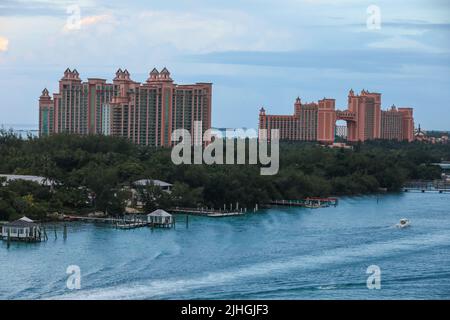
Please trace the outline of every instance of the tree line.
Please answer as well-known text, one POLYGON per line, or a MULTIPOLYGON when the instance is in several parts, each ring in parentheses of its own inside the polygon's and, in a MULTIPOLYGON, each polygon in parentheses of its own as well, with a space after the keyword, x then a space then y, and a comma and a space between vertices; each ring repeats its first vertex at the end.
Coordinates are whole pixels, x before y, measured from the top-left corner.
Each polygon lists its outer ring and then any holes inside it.
POLYGON ((281 143, 280 148, 280 169, 278 174, 273 176, 261 176, 259 165, 174 165, 170 159, 171 149, 135 145, 123 139, 98 135, 84 136, 60 134, 48 137, 21 139, 10 132, 0 131, 0 173, 43 176, 56 184, 51 188, 24 181, 5 182, 0 180, 0 220, 10 220, 25 214, 39 219, 51 212, 85 213, 95 211, 101 211, 116 215, 122 214, 130 194, 129 190, 133 182, 140 179, 159 179, 173 184, 172 193, 166 193, 153 186, 138 190, 146 212, 156 208, 167 208, 175 206, 192 207, 205 206, 219 208, 238 202, 240 206, 249 208, 275 200, 290 200, 316 196, 367 194, 377 192, 381 187, 393 192, 399 190, 405 181, 414 179, 439 179, 442 169, 430 164, 450 159, 450 145, 438 145, 377 141, 355 144, 353 150, 331 149, 312 143, 281 143))

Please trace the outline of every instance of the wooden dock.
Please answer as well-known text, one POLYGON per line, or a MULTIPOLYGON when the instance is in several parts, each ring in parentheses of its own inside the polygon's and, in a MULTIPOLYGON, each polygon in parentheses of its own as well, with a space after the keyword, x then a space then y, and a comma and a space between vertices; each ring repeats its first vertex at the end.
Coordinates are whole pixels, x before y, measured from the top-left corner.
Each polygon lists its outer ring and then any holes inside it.
POLYGON ((278 206, 298 207, 315 208, 320 208, 333 206, 337 206, 339 201, 338 198, 333 198, 329 197, 327 198, 312 197, 298 200, 274 200, 269 203, 269 207, 278 206))
POLYGON ((149 226, 151 225, 147 222, 141 221, 137 222, 133 222, 119 223, 114 226, 119 229, 133 229, 149 226))
POLYGON ((105 223, 110 224, 115 227, 119 229, 132 229, 150 226, 150 225, 146 220, 138 219, 125 219, 108 217, 108 218, 93 217, 77 216, 65 216, 70 221, 81 221, 101 223, 105 223))
POLYGON ((67 220, 72 221, 80 221, 100 223, 105 223, 110 225, 118 229, 127 230, 145 227, 156 228, 170 228, 174 227, 175 223, 174 221, 167 223, 152 223, 145 219, 140 218, 134 219, 114 218, 110 217, 104 218, 97 217, 75 216, 66 216, 67 220))
POLYGON ((102 217, 98 217, 78 216, 68 215, 63 219, 70 221, 86 221, 91 222, 110 223, 118 223, 125 222, 130 221, 128 222, 134 221, 130 219, 116 218, 108 217, 104 218, 102 217))
POLYGON ((175 207, 177 208, 172 208, 168 210, 170 212, 176 214, 194 215, 198 216, 217 217, 225 217, 242 215, 246 213, 244 210, 240 211, 224 210, 219 209, 203 208, 185 208, 175 207))
POLYGON ((427 192, 450 193, 450 182, 448 182, 440 180, 437 180, 433 181, 411 181, 406 183, 402 188, 404 192, 420 192, 424 193, 427 192))

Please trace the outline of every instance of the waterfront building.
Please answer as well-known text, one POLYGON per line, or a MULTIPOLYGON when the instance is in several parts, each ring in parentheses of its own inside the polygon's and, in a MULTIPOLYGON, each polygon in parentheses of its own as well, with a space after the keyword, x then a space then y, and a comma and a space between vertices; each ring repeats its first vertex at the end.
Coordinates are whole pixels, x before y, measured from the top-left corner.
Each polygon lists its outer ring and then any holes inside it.
POLYGON ((410 142, 414 140, 414 131, 413 108, 397 108, 393 105, 390 110, 382 111, 381 124, 381 138, 389 140, 396 140, 400 141, 405 140, 410 142))
POLYGON ((338 120, 344 120, 347 122, 348 134, 347 140, 351 141, 363 141, 381 138, 381 94, 377 93, 371 93, 363 89, 360 95, 355 95, 353 90, 350 90, 348 97, 348 108, 344 111, 338 111, 337 116, 338 120))
POLYGON ((1 236, 3 240, 24 241, 32 242, 37 241, 41 241, 42 236, 41 227, 32 220, 26 217, 22 217, 22 218, 12 222, 6 224, 1 227, 1 236))
POLYGON ((414 140, 414 121, 412 108, 398 108, 394 106, 388 111, 381 110, 381 94, 362 90, 358 96, 352 89, 348 95, 348 105, 346 110, 335 110, 335 100, 325 98, 315 103, 302 104, 300 98, 296 99, 293 115, 268 115, 263 107, 259 111, 259 128, 268 130, 270 140, 270 129, 279 129, 280 140, 303 141, 316 141, 327 144, 333 144, 336 135, 343 137, 350 142, 366 141, 376 139, 405 140, 410 142, 414 140), (347 125, 345 129, 335 124, 338 120, 346 121, 347 125))
POLYGON ((165 67, 160 73, 156 68, 151 71, 145 83, 140 83, 132 80, 128 71, 119 68, 112 83, 107 83, 105 79, 91 78, 84 82, 80 79, 78 71, 67 69, 59 83, 59 92, 50 97, 46 88, 39 99, 40 121, 39 129, 42 136, 58 133, 89 134, 101 134, 126 138, 137 144, 153 146, 172 146, 171 135, 174 129, 186 129, 194 136, 198 135, 194 123, 198 121, 202 123, 202 134, 211 127, 211 115, 212 83, 200 83, 184 85, 175 84, 168 71, 165 67))
POLYGON ((334 140, 335 112, 335 100, 325 98, 317 103, 302 103, 298 96, 294 104, 294 115, 270 115, 266 114, 265 109, 261 107, 259 117, 259 129, 268 129, 268 139, 270 139, 271 129, 279 129, 280 140, 299 141, 319 141, 325 143, 332 143, 334 140))
POLYGON ((402 140, 403 130, 402 131, 403 125, 403 117, 402 113, 398 112, 395 106, 392 106, 390 110, 382 111, 381 124, 381 138, 391 140, 395 139, 396 140, 402 140))
POLYGON ((156 227, 172 227, 174 224, 174 220, 172 215, 165 211, 161 209, 158 209, 147 215, 147 221, 151 226, 156 227))

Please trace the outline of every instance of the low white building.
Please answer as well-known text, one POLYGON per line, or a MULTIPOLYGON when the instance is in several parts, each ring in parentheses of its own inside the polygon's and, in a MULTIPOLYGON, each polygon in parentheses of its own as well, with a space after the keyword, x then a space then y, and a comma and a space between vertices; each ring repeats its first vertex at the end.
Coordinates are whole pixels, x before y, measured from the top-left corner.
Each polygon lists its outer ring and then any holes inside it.
POLYGON ((167 212, 161 209, 158 209, 147 215, 147 222, 153 226, 158 227, 169 227, 173 226, 174 222, 173 216, 167 212))
POLYGON ((146 179, 142 179, 134 182, 133 183, 134 186, 139 187, 152 186, 156 186, 160 188, 162 190, 170 193, 173 185, 169 183, 160 180, 146 179))
POLYGON ((7 240, 9 238, 10 240, 29 241, 41 241, 42 236, 41 227, 32 220, 26 217, 22 217, 22 218, 12 222, 6 224, 1 227, 1 236, 3 240, 7 240))
POLYGON ((154 186, 169 194, 172 192, 172 184, 160 180, 146 179, 142 179, 133 182, 131 187, 126 186, 122 189, 131 192, 131 196, 127 203, 127 207, 135 207, 141 209, 143 206, 143 202, 141 193, 142 191, 146 192, 145 188, 150 186, 154 186))
POLYGON ((0 179, 3 178, 7 181, 2 184, 6 184, 10 181, 22 180, 23 181, 29 181, 37 183, 44 186, 51 186, 55 184, 54 181, 44 177, 28 175, 22 175, 4 174, 0 174, 0 179))

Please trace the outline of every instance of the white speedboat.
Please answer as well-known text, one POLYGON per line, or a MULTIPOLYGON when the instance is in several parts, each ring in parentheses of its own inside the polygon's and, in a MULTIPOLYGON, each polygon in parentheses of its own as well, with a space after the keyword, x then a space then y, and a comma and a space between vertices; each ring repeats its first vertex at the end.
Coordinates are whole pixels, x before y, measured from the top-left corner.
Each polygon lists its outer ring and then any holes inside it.
POLYGON ((402 220, 401 218, 399 222, 396 226, 399 228, 405 228, 410 226, 410 221, 408 219, 404 218, 402 220))

